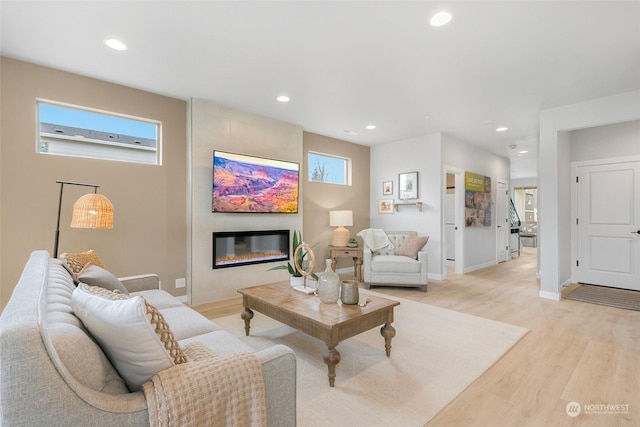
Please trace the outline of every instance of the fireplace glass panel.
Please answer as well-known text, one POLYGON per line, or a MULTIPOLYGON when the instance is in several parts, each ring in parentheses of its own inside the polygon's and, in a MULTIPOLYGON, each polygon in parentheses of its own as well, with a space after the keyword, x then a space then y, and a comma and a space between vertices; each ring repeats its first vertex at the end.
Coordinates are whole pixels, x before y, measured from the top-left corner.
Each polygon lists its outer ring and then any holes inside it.
POLYGON ((266 230, 262 231, 215 232, 213 232, 213 269, 279 261, 289 260, 289 240, 289 230, 266 230))

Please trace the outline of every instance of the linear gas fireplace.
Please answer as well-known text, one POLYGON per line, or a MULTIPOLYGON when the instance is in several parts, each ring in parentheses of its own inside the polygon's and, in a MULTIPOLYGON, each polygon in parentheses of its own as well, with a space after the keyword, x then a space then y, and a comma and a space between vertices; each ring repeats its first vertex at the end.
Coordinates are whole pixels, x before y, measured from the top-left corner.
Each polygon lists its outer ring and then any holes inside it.
POLYGON ((289 230, 263 230, 257 231, 213 232, 213 269, 232 267, 253 264, 289 260, 289 240, 289 230))

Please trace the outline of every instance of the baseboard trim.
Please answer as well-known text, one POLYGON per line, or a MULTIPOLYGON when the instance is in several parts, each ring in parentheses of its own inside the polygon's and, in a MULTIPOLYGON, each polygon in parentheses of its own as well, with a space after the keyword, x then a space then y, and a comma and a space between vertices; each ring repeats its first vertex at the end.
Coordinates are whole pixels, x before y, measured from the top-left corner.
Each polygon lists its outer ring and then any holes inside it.
POLYGON ((542 298, 556 301, 560 301, 560 298, 561 294, 556 292, 540 291, 539 292, 539 297, 542 298))

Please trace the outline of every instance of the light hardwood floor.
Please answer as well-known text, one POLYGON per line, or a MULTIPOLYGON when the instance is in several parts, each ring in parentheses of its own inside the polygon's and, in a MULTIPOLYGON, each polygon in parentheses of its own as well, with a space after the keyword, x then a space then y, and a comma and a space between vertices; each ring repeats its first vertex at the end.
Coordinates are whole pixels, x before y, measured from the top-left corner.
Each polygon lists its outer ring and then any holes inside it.
MULTIPOLYGON (((429 282, 427 293, 408 288, 374 287, 375 291, 528 328, 530 332, 494 365, 428 423, 428 427, 443 426, 640 426, 640 313, 568 300, 554 301, 538 298, 539 284, 535 277, 536 259, 535 249, 526 248, 521 256, 511 261, 463 275, 457 275, 449 268, 447 280, 429 282), (583 413, 574 418, 567 415, 566 406, 571 402, 579 403, 583 413), (620 413, 606 413, 611 409, 620 413)), ((241 299, 233 299, 194 307, 210 319, 241 312, 241 299)))

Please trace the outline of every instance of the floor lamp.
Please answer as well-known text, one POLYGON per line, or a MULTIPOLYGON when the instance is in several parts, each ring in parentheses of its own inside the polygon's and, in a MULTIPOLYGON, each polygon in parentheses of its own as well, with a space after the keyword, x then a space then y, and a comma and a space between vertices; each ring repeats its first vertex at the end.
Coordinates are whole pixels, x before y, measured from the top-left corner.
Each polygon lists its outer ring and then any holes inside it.
POLYGON ((62 181, 56 181, 60 186, 59 198, 57 216, 57 224, 55 233, 54 248, 54 258, 58 257, 58 248, 60 229, 60 222, 63 190, 65 185, 74 185, 79 186, 92 187, 95 191, 81 197, 74 203, 72 213, 71 228, 113 229, 113 205, 107 197, 97 193, 97 189, 99 185, 62 181))

